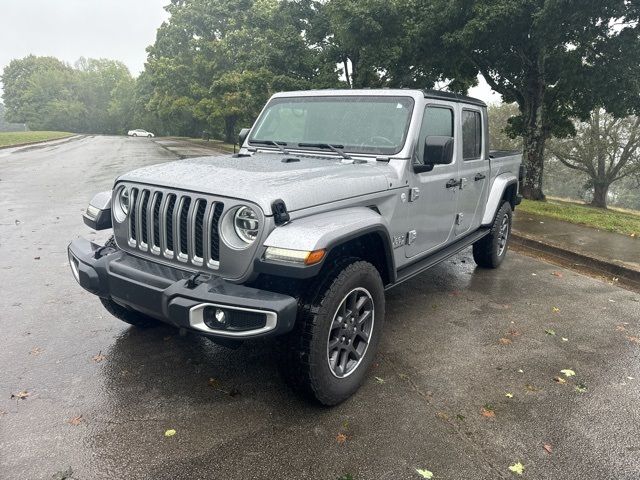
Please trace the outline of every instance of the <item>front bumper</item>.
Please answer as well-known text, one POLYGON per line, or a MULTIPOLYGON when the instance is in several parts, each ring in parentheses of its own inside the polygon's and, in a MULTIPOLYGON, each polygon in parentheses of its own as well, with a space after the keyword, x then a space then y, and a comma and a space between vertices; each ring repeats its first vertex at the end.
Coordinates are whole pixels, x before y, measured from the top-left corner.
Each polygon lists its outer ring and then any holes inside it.
POLYGON ((68 252, 72 270, 79 284, 88 291, 103 298, 110 298, 120 304, 180 328, 186 328, 207 336, 231 338, 253 338, 285 334, 293 328, 297 312, 297 301, 294 297, 234 284, 215 276, 193 280, 193 273, 141 259, 111 247, 102 247, 80 237, 69 245, 68 252), (264 315, 265 324, 253 329, 235 330, 208 327, 203 320, 203 310, 208 307, 219 308, 233 315, 264 315))

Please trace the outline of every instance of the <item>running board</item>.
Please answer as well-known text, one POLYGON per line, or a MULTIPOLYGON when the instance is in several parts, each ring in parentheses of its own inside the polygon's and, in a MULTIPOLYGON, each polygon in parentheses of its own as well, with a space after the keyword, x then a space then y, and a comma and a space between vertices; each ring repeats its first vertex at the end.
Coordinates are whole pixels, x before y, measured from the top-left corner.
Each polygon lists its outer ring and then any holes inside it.
POLYGON ((472 233, 434 253, 430 254, 424 258, 402 268, 398 270, 397 278, 395 282, 387 285, 384 290, 388 290, 400 284, 442 262, 489 234, 490 228, 482 228, 472 233))

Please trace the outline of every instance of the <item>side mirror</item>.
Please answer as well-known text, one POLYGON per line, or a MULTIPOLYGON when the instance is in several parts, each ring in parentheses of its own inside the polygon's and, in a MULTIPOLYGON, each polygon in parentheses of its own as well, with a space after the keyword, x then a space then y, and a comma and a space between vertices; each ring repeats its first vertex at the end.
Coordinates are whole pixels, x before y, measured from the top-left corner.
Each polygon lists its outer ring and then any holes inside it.
POLYGON ((238 138, 239 146, 242 147, 251 129, 249 128, 244 128, 240 130, 238 138))
POLYGON ((450 164, 453 159, 453 154, 454 140, 452 137, 444 136, 427 136, 425 142, 423 160, 424 165, 437 165, 450 164))

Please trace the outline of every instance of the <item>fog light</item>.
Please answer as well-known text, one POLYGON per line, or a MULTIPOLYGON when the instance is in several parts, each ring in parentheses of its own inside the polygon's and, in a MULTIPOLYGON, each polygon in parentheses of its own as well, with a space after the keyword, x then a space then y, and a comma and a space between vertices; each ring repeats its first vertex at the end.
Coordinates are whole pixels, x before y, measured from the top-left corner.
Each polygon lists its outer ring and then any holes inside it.
POLYGON ((206 307, 203 313, 203 320, 206 326, 212 329, 225 329, 227 326, 227 315, 225 311, 219 308, 206 307))

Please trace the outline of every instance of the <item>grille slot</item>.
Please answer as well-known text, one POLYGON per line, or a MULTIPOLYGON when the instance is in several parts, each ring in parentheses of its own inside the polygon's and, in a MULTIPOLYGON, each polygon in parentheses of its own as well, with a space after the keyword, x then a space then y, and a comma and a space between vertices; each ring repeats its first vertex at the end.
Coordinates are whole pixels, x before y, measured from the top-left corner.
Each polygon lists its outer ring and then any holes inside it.
POLYGON ((195 266, 206 266, 213 269, 219 268, 219 224, 224 208, 224 203, 181 192, 171 193, 154 188, 132 187, 130 191, 130 208, 129 221, 125 224, 128 228, 128 245, 137 251, 144 252, 151 257, 156 256, 191 264, 195 266))

